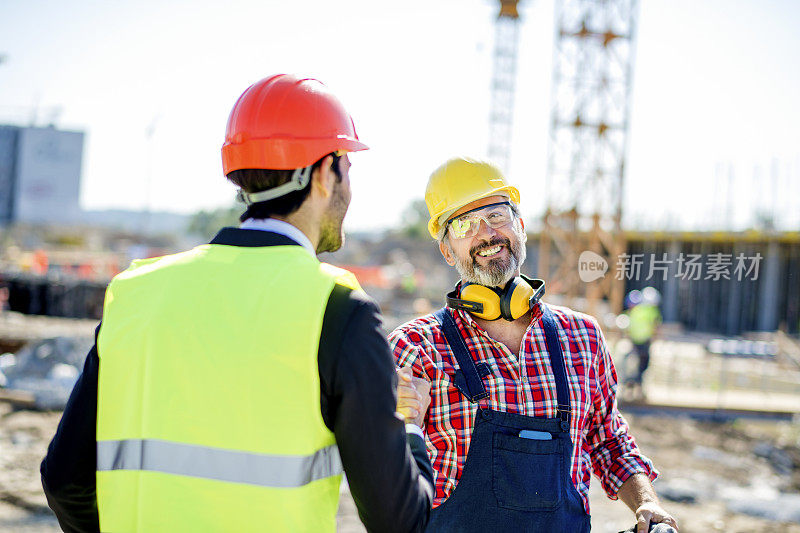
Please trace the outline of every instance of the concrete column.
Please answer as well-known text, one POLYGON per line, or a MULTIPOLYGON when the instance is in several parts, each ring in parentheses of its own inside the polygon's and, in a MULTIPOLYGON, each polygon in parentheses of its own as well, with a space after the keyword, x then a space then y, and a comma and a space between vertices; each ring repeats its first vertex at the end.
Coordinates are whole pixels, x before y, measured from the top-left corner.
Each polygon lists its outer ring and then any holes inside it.
MULTIPOLYGON (((742 288, 741 284, 746 282, 746 280, 738 281, 732 270, 731 279, 727 282, 728 288, 726 322, 723 330, 728 336, 738 335, 740 332, 740 319, 742 312, 742 288)), ((744 248, 740 245, 734 245, 732 252, 732 261, 734 266, 736 263, 736 258, 739 253, 745 253, 744 248)))
POLYGON ((663 303, 662 307, 663 311, 663 318, 664 322, 676 322, 679 320, 678 311, 678 288, 679 280, 676 276, 678 266, 677 261, 681 248, 680 242, 676 241, 671 241, 668 247, 668 255, 669 265, 667 278, 664 285, 663 303))
POLYGON ((763 259, 759 273, 760 282, 758 316, 758 329, 762 331, 776 331, 778 326, 779 284, 780 262, 780 247, 777 241, 773 240, 768 243, 765 259, 763 259))

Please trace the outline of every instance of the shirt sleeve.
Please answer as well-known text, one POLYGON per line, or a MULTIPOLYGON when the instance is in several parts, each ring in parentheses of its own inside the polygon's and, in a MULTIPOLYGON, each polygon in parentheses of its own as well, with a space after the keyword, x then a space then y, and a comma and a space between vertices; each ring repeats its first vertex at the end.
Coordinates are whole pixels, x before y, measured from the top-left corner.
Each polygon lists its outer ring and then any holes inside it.
POLYGON ((432 498, 432 471, 423 439, 412 433, 407 434, 403 420, 395 414, 397 378, 394 364, 382 329, 378 307, 363 294, 338 287, 333 290, 341 296, 345 290, 349 295, 346 305, 336 303, 334 293, 329 301, 322 332, 319 361, 322 393, 321 403, 323 418, 335 435, 348 483, 362 522, 369 531, 423 531, 428 519, 432 498))
MULTIPOLYGON (((42 483, 48 504, 55 514, 63 531, 68 532, 82 532, 99 531, 99 521, 96 499, 96 419, 99 360, 96 343, 86 357, 83 371, 72 391, 54 437, 49 445, 47 454, 40 466, 42 483)), ((96 340, 100 325, 94 334, 96 340)))
POLYGON ((428 375, 425 369, 425 361, 430 359, 425 353, 422 347, 426 341, 421 335, 415 331, 408 331, 398 328, 389 334, 389 343, 395 362, 398 367, 411 367, 413 375, 416 377, 431 380, 432 376, 428 375))
POLYGON ((586 438, 594 474, 598 477, 609 498, 616 499, 620 486, 633 474, 642 473, 648 476, 651 481, 657 477, 658 473, 649 459, 641 453, 629 431, 629 426, 617 407, 617 375, 603 336, 598 324, 594 323, 593 327, 596 334, 597 351, 594 357, 591 373, 593 413, 586 438))
MULTIPOLYGON (((395 363, 399 367, 411 367, 413 377, 422 378, 432 382, 432 377, 427 374, 425 361, 431 361, 422 348, 423 338, 416 332, 411 333, 412 338, 409 337, 409 333, 401 329, 396 329, 389 334, 389 343, 395 363)), ((420 431, 424 434, 424 429, 427 424, 430 408, 425 416, 420 431)))

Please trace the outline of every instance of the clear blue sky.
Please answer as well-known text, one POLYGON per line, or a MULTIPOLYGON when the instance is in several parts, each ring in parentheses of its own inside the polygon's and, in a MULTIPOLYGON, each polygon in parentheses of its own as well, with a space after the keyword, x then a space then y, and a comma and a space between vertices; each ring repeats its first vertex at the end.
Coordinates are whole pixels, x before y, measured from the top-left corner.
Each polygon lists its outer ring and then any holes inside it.
MULTIPOLYGON (((0 52, 8 57, 0 66, 0 122, 28 123, 38 107, 37 124, 44 125, 58 108, 57 127, 87 131, 81 200, 85 208, 143 208, 148 201, 154 209, 185 212, 231 204, 234 190, 223 178, 219 153, 228 112, 238 95, 253 81, 275 72, 293 72, 319 78, 331 87, 353 114, 359 135, 373 150, 352 155, 353 201, 346 226, 355 230, 395 225, 407 203, 423 195, 428 174, 446 158, 459 153, 483 156, 486 150, 495 3, 488 0, 447 0, 392 3, 357 0, 289 2, 272 0, 215 2, 138 0, 98 1, 3 0, 0 4, 0 52), (148 175, 153 182, 148 200, 148 175), (150 143, 146 131, 154 124, 150 143)), ((676 225, 693 228, 722 225, 729 210, 732 223, 740 227, 751 221, 753 209, 775 210, 784 226, 800 227, 800 36, 800 2, 785 0, 644 0, 640 8, 625 207, 628 225, 676 225), (726 210, 728 168, 736 176, 732 209, 726 210), (762 184, 756 188, 753 173, 760 173, 762 184)), ((538 215, 543 207, 553 41, 553 0, 529 0, 523 3, 515 132, 510 178, 519 183, 527 215, 538 215)))

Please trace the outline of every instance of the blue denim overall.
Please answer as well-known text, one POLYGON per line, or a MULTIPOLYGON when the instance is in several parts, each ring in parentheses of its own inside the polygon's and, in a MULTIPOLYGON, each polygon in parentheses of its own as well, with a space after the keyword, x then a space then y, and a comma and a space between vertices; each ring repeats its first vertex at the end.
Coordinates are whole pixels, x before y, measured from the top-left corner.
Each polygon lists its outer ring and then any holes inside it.
MULTIPOLYGON (((477 409, 469 451, 458 484, 447 500, 433 510, 427 532, 485 533, 489 531, 517 531, 559 533, 581 533, 590 531, 590 520, 581 498, 572 482, 570 471, 573 446, 569 433, 571 415, 565 363, 553 314, 546 307, 541 318, 545 334, 548 354, 555 379, 558 405, 558 416, 554 418, 535 417, 481 408, 477 409)), ((444 307, 435 314, 460 367, 454 380, 461 393, 473 403, 489 395, 481 379, 491 370, 483 363, 474 363, 449 311, 444 307)))

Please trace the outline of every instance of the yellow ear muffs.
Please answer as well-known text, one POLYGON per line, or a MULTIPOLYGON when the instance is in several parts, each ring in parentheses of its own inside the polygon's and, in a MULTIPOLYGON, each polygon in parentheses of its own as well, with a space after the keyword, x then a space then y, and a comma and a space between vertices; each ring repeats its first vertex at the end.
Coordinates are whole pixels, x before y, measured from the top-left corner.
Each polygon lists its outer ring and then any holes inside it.
POLYGON ((487 320, 496 320, 502 317, 506 320, 512 321, 525 315, 543 297, 545 284, 543 280, 520 277, 515 277, 509 281, 503 289, 467 283, 462 287, 460 298, 457 298, 455 290, 447 294, 447 303, 451 308, 465 310, 477 317, 487 320))
POLYGON ((507 320, 514 320, 526 314, 531 308, 530 302, 535 290, 523 279, 519 277, 515 277, 509 281, 502 293, 500 301, 501 315, 507 320))
POLYGON ((467 284, 462 288, 461 295, 461 299, 480 304, 482 307, 482 311, 470 311, 473 315, 486 320, 495 320, 501 317, 501 299, 498 291, 492 288, 475 284, 467 284))

